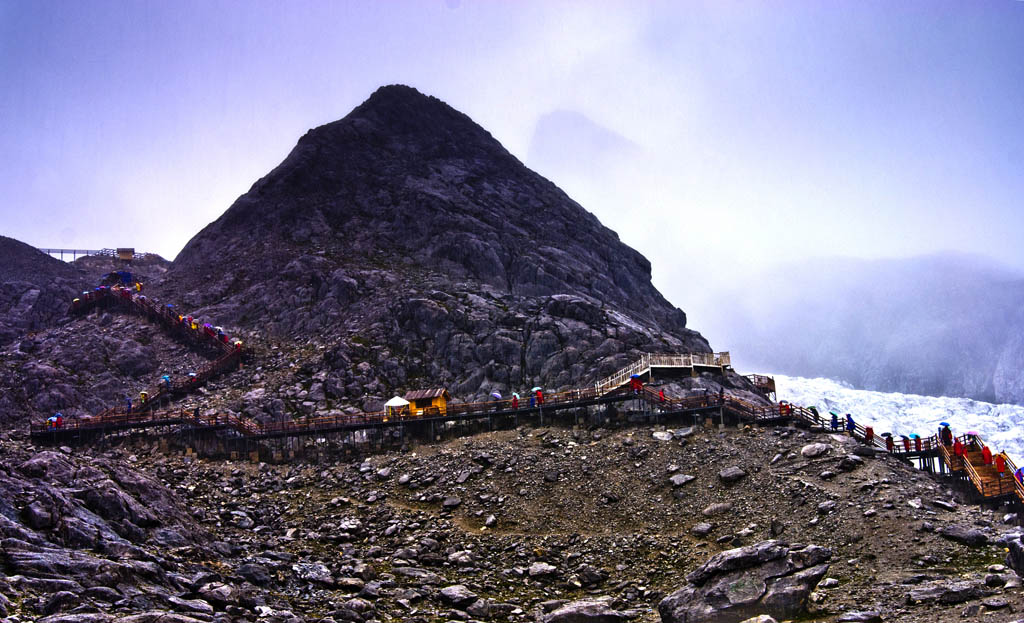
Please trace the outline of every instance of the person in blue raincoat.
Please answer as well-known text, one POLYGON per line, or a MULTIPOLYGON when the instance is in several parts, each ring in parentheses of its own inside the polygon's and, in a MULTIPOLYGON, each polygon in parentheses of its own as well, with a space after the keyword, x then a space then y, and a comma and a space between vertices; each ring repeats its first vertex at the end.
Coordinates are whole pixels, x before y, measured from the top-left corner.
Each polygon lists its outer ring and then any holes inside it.
POLYGON ((846 414, 846 428, 847 432, 849 432, 851 436, 855 433, 855 424, 851 414, 846 414))
POLYGON ((838 430, 839 427, 838 416, 835 412, 831 412, 831 428, 833 431, 838 430))

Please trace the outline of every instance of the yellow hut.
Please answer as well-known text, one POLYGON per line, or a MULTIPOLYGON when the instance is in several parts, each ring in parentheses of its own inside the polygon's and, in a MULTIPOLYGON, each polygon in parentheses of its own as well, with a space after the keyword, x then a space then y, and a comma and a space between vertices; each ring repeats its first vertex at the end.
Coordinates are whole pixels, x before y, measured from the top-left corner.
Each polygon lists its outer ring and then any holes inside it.
POLYGON ((410 407, 412 415, 446 415, 447 408, 447 404, 450 399, 450 395, 444 387, 437 389, 416 390, 405 393, 407 394, 403 397, 410 402, 410 407))

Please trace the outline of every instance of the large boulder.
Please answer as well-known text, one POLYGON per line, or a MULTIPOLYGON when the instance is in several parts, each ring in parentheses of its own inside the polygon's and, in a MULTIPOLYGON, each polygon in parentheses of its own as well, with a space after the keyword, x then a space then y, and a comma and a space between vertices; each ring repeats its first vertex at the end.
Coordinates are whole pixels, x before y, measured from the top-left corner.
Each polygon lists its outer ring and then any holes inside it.
POLYGON ((565 604, 542 618, 542 623, 620 623, 626 621, 629 617, 624 613, 611 609, 607 602, 602 600, 582 600, 565 604))
POLYGON ((1020 538, 1016 538, 1007 543, 1008 552, 1005 561, 1007 566, 1014 570, 1020 576, 1024 576, 1024 543, 1020 538))
POLYGON ((988 542, 988 538, 984 533, 977 529, 958 525, 948 525, 939 530, 939 534, 948 539, 973 547, 986 545, 988 542))
POLYGON ((814 458, 822 455, 830 451, 830 446, 823 443, 812 443, 804 446, 801 450, 801 455, 806 458, 814 458))
POLYGON ((804 611, 809 595, 830 568, 827 562, 831 557, 831 549, 810 545, 793 548, 779 541, 770 540, 748 546, 725 551, 715 555, 687 576, 688 584, 662 600, 658 607, 663 623, 737 623, 755 615, 764 614, 779 618, 794 618, 804 611))

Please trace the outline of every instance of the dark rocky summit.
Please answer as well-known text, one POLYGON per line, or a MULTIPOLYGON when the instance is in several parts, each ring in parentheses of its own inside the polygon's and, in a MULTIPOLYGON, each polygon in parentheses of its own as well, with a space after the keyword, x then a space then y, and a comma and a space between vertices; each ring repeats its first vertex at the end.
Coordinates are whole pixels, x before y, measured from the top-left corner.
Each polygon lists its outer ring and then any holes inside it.
POLYGON ((323 390, 334 399, 376 396, 415 385, 444 385, 465 398, 539 384, 555 387, 574 386, 617 369, 641 351, 708 352, 710 347, 700 335, 686 328, 686 314, 669 304, 651 284, 650 263, 550 182, 526 168, 483 129, 441 101, 404 86, 384 86, 342 120, 308 131, 289 156, 184 248, 170 270, 162 291, 225 324, 258 328, 271 337, 303 340, 311 336, 329 346, 316 366, 327 371, 323 390), (371 368, 353 372, 362 361, 371 368))

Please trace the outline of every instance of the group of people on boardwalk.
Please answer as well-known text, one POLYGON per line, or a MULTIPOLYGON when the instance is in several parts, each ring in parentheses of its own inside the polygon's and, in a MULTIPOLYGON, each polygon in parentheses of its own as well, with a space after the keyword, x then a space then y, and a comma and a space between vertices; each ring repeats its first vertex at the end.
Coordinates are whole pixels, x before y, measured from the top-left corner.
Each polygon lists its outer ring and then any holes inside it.
POLYGON ((117 302, 129 304, 133 312, 142 314, 176 332, 183 331, 203 342, 214 344, 224 353, 219 359, 198 372, 189 372, 182 384, 174 385, 170 374, 163 374, 155 387, 138 393, 138 402, 133 402, 131 395, 125 395, 122 403, 124 414, 146 409, 157 402, 164 393, 201 385, 210 375, 230 364, 229 359, 237 359, 242 349, 242 342, 229 336, 222 327, 203 322, 193 315, 178 314, 173 304, 162 305, 159 301, 141 294, 142 284, 128 271, 119 271, 104 276, 103 283, 90 291, 85 291, 72 302, 71 312, 83 313, 92 309, 93 305, 117 302))

